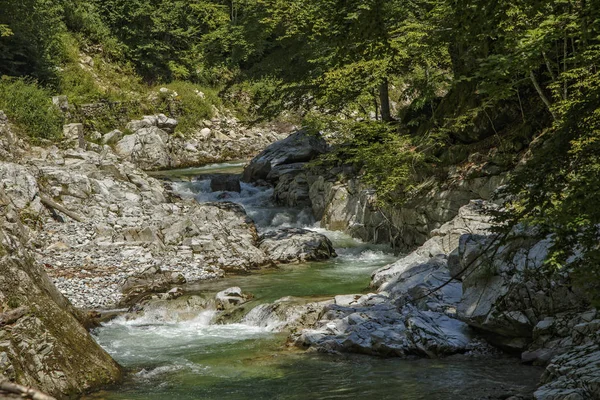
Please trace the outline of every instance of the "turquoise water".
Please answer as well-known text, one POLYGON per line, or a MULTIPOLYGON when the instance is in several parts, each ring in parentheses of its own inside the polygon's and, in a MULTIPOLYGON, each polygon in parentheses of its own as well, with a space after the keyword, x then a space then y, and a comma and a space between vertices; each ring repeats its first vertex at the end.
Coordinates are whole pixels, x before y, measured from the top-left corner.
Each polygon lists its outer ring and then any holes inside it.
MULTIPOLYGON (((498 398, 503 395, 532 392, 540 374, 540 369, 520 365, 517 359, 505 358, 476 359, 460 356, 442 360, 422 360, 382 359, 359 355, 336 356, 304 352, 286 345, 287 335, 244 323, 219 325, 212 323, 216 311, 202 311, 193 319, 180 320, 149 315, 133 320, 117 318, 95 331, 96 340, 119 362, 131 372, 124 384, 89 396, 93 399, 286 399, 465 399, 498 398)), ((186 287, 186 291, 201 293, 214 293, 227 287, 238 286, 255 297, 249 307, 287 296, 330 297, 337 294, 366 292, 372 271, 397 259, 384 247, 364 244, 338 232, 330 232, 316 228, 307 211, 274 207, 270 202, 270 190, 244 185, 241 194, 232 193, 229 199, 243 204, 261 230, 290 226, 302 226, 317 230, 329 236, 337 250, 339 257, 325 262, 289 265, 241 276, 230 276, 214 282, 203 282, 186 287)), ((197 178, 175 184, 178 192, 202 201, 214 201, 219 194, 208 193, 208 182, 197 178)), ((199 176, 205 170, 186 170, 187 176, 199 176)))

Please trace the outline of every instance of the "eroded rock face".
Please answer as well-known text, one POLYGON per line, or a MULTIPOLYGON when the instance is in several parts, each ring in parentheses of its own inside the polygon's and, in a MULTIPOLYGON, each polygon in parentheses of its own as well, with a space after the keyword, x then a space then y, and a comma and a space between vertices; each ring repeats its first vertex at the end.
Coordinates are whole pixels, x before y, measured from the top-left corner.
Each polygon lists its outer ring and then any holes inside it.
POLYGON ((284 263, 301 262, 325 260, 337 256, 330 240, 324 235, 309 230, 296 228, 289 228, 267 232, 260 236, 259 248, 265 252, 270 258, 277 262, 284 263))
POLYGON ((115 152, 124 159, 132 162, 144 170, 150 170, 165 169, 171 167, 171 158, 168 150, 169 138, 169 134, 156 126, 140 127, 132 134, 125 136, 115 144, 115 152))
POLYGON ((356 352, 375 355, 402 357, 412 355, 432 357, 475 351, 481 352, 489 349, 474 338, 469 326, 456 318, 456 309, 461 298, 462 288, 460 281, 449 282, 451 277, 447 266, 448 260, 447 254, 457 246, 460 235, 466 232, 483 231, 490 225, 483 213, 484 203, 474 202, 462 208, 457 217, 443 226, 420 248, 390 265, 380 269, 373 274, 372 284, 379 292, 366 295, 337 296, 333 305, 327 307, 320 320, 310 329, 302 331, 295 339, 297 345, 327 352, 356 352))
POLYGON ((100 348, 76 318, 79 314, 57 290, 27 249, 28 236, 20 221, 17 209, 0 187, 0 310, 2 317, 0 328, 0 372, 5 378, 26 386, 32 386, 60 398, 80 394, 89 389, 114 382, 120 378, 120 368, 105 351, 100 348))
POLYGON ((60 290, 78 307, 98 308, 117 304, 122 298, 120 288, 129 277, 140 274, 149 267, 160 267, 163 271, 180 273, 189 281, 219 277, 226 271, 246 271, 270 264, 271 260, 258 246, 259 236, 255 226, 241 206, 230 203, 199 203, 172 197, 160 181, 150 177, 131 163, 120 160, 106 145, 99 153, 82 149, 62 150, 55 148, 31 148, 19 163, 0 162, 0 180, 21 215, 32 228, 32 241, 35 245, 37 257, 60 290))
POLYGON ((552 316, 563 312, 581 309, 585 301, 570 289, 568 274, 556 275, 550 280, 542 268, 552 242, 548 239, 538 240, 523 231, 498 248, 494 245, 495 237, 488 235, 465 235, 461 239, 457 255, 460 266, 469 270, 463 279, 463 296, 458 309, 459 318, 464 321, 491 334, 489 339, 501 346, 518 350, 524 350, 531 340, 534 327, 546 316, 552 316))
POLYGON ((304 130, 299 130, 288 137, 273 144, 266 149, 253 159, 243 172, 243 180, 246 182, 252 182, 267 181, 274 184, 278 181, 280 176, 286 173, 287 170, 300 168, 302 164, 314 159, 318 156, 327 152, 328 146, 324 139, 319 135, 313 135, 304 130))

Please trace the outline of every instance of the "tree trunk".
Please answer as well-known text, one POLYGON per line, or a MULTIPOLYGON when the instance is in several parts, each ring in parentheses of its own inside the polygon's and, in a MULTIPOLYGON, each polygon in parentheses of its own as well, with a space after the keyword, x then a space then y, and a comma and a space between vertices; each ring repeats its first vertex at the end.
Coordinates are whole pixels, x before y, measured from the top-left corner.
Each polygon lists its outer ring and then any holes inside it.
POLYGON ((381 120, 385 122, 389 122, 393 120, 392 119, 390 109, 389 93, 388 82, 387 77, 381 84, 379 90, 380 102, 381 120))

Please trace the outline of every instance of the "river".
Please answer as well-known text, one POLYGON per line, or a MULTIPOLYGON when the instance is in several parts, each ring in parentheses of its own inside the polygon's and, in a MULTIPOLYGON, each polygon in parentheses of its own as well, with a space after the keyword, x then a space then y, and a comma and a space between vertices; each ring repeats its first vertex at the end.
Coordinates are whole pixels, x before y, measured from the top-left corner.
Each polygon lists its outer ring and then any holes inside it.
MULTIPOLYGON (((351 399, 490 399, 505 395, 532 391, 540 375, 540 369, 522 365, 513 358, 496 356, 483 358, 456 356, 439 360, 417 359, 385 359, 355 355, 325 355, 297 350, 286 345, 286 335, 248 321, 228 324, 214 324, 215 310, 200 311, 193 319, 178 320, 169 316, 167 310, 158 310, 136 319, 116 318, 94 331, 95 338, 118 362, 130 371, 125 383, 88 396, 89 399, 351 399)), ((237 286, 254 295, 253 306, 286 296, 310 297, 317 299, 343 294, 366 292, 372 271, 397 259, 386 247, 362 243, 344 234, 318 228, 309 211, 277 207, 270 202, 271 190, 242 183, 242 193, 210 193, 209 180, 195 177, 218 173, 239 173, 243 163, 231 163, 170 172, 161 176, 175 182, 173 187, 182 196, 193 197, 200 201, 226 200, 241 203, 262 231, 284 227, 306 227, 328 235, 335 247, 339 257, 328 261, 288 266, 186 286, 185 291, 195 293, 215 293, 225 288, 237 286)))

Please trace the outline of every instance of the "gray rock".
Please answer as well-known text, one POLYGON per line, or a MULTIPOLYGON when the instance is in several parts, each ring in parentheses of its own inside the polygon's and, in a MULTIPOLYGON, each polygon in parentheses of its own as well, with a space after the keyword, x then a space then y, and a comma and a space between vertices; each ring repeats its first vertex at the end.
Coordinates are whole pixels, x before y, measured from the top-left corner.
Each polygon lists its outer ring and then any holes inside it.
POLYGON ((260 237, 259 248, 267 254, 274 260, 281 263, 300 262, 324 260, 337 256, 331 242, 326 236, 312 231, 296 228, 289 228, 280 230, 267 232, 260 237))
POLYGON ((112 145, 118 142, 122 139, 124 135, 121 131, 117 130, 113 130, 103 135, 102 140, 102 144, 112 145))
POLYGON ((215 298, 216 304, 218 310, 227 310, 235 307, 245 302, 249 299, 249 296, 245 295, 239 287, 231 287, 220 292, 216 294, 215 298))
POLYGON ((148 127, 141 127, 137 129, 134 134, 126 136, 115 144, 115 152, 120 156, 144 169, 149 170, 164 169, 170 167, 171 163, 168 149, 169 137, 167 133, 157 127, 151 125, 147 121, 148 127))
POLYGON ((211 177, 210 187, 213 192, 223 191, 234 192, 241 192, 240 177, 239 175, 231 174, 219 174, 211 177))
POLYGON ((111 358, 93 339, 80 322, 86 320, 56 289, 40 265, 33 258, 28 248, 31 239, 21 224, 17 210, 0 186, 0 269, 2 277, 0 284, 0 307, 3 311, 3 322, 0 328, 0 336, 6 338, 0 345, 0 371, 6 376, 25 386, 32 386, 59 398, 65 398, 80 395, 91 389, 118 381, 121 374, 120 368, 111 358))
MULTIPOLYGON (((278 168, 288 164, 293 164, 306 162, 311 160, 322 154, 326 153, 328 149, 327 142, 319 135, 313 135, 304 130, 299 130, 285 139, 274 143, 253 159, 243 172, 243 181, 250 182, 256 182, 260 180, 268 180, 268 176, 274 168, 278 168)), ((271 181, 275 181, 276 177, 271 174, 271 181)))

